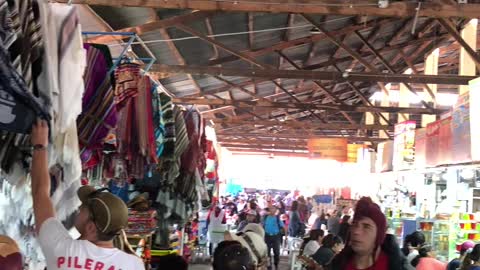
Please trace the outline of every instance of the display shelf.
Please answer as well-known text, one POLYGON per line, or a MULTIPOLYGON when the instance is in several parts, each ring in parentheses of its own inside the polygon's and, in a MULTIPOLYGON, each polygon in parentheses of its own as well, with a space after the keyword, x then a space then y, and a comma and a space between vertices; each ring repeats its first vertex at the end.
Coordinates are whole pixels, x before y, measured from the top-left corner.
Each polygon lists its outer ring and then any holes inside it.
POLYGON ((459 220, 458 223, 462 223, 466 224, 471 223, 480 223, 480 221, 472 220, 459 220))

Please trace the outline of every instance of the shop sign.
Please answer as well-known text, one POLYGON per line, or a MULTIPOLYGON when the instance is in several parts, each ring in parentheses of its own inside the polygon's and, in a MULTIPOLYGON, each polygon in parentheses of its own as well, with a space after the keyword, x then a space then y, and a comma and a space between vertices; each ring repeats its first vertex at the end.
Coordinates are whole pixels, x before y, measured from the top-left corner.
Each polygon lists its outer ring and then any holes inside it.
POLYGON ((380 143, 379 143, 377 147, 377 157, 376 168, 376 172, 380 173, 381 172, 385 172, 392 171, 393 169, 393 156, 394 142, 392 141, 388 141, 380 143))
POLYGON ((347 162, 352 163, 357 163, 358 159, 358 150, 364 148, 364 145, 362 144, 348 144, 347 147, 347 152, 348 150, 347 157, 347 162))
POLYGON ((348 142, 346 138, 310 138, 307 145, 311 157, 323 159, 327 159, 334 160, 341 162, 347 162, 348 146, 348 142))
POLYGON ((467 92, 458 97, 457 103, 454 107, 452 113, 452 157, 455 162, 458 163, 470 162, 472 160, 471 149, 471 128, 470 130, 471 123, 470 119, 471 115, 470 108, 470 94, 467 92))
POLYGON ((437 165, 442 165, 451 164, 453 160, 452 159, 452 117, 448 116, 443 118, 440 122, 439 137, 439 141, 438 160, 437 165))
POLYGON ((439 140, 441 121, 435 121, 435 122, 428 124, 426 130, 427 128, 426 135, 426 162, 427 166, 432 167, 437 166, 439 161, 439 147, 440 145, 439 140))
POLYGON ((404 170, 412 168, 414 166, 415 156, 415 137, 416 121, 406 121, 395 125, 394 145, 394 149, 393 164, 395 170, 404 170))
POLYGON ((471 143, 471 153, 473 161, 480 161, 480 139, 479 141, 480 135, 480 78, 475 79, 469 82, 470 98, 470 107, 471 143))
POLYGON ((415 132, 415 167, 418 168, 425 168, 426 166, 426 128, 420 128, 422 129, 417 129, 415 132))
POLYGON ((347 199, 337 199, 336 201, 336 205, 339 207, 355 207, 357 200, 347 199))

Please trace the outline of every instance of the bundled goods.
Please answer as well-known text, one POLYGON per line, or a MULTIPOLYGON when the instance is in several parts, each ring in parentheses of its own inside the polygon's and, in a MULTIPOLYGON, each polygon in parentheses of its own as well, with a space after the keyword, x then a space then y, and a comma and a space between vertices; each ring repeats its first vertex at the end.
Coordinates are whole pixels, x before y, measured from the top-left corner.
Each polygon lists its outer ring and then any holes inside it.
POLYGON ((129 227, 125 230, 127 234, 150 234, 155 231, 157 222, 156 217, 156 210, 141 211, 129 210, 128 226, 129 227))

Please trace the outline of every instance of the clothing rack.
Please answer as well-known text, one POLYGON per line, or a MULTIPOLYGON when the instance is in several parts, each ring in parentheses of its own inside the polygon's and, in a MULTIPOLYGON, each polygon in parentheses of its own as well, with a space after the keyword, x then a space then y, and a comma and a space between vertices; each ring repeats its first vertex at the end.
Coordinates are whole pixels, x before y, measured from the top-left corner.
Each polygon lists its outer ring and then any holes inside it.
POLYGON ((144 74, 150 70, 154 63, 157 59, 151 51, 145 44, 141 38, 134 32, 102 32, 90 31, 86 31, 81 34, 85 36, 93 35, 106 36, 118 36, 129 37, 128 41, 125 45, 120 55, 116 58, 114 58, 114 64, 110 70, 109 73, 113 72, 118 66, 129 50, 136 39, 149 55, 150 57, 145 58, 141 58, 137 57, 135 58, 147 64, 143 71, 144 74))
MULTIPOLYGON (((143 73, 146 74, 157 60, 157 59, 152 52, 144 42, 136 33, 132 32, 106 32, 86 31, 81 34, 85 36, 93 35, 106 36, 117 36, 130 37, 128 41, 125 45, 121 53, 118 57, 113 59, 114 60, 114 64, 109 72, 113 72, 118 66, 121 62, 124 57, 135 40, 136 39, 145 50, 150 57, 142 58, 136 56, 136 59, 148 64, 144 67, 143 73)), ((169 97, 174 98, 175 96, 166 89, 157 81, 151 78, 150 77, 151 82, 156 86, 157 86, 160 91, 168 95, 169 97)))

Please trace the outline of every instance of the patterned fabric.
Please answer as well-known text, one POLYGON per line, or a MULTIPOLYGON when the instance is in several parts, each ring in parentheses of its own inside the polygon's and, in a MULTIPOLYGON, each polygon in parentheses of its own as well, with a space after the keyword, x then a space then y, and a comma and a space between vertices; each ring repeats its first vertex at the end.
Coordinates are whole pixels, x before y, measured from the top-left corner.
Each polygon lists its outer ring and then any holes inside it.
MULTIPOLYGON (((110 131, 115 128, 117 121, 117 113, 114 102, 114 93, 112 86, 111 79, 108 72, 111 66, 112 60, 108 47, 104 45, 89 44, 85 44, 84 47, 87 51, 87 68, 84 78, 86 87, 82 102, 83 111, 77 120, 81 150, 81 155, 83 164, 88 164, 87 168, 97 165, 98 162, 88 162, 103 146, 103 143, 110 131)), ((95 158, 98 161, 99 157, 95 158)))
POLYGON ((161 157, 164 149, 165 127, 165 122, 163 116, 162 106, 160 96, 158 92, 158 86, 153 86, 152 89, 152 101, 153 119, 154 135, 156 146, 156 156, 161 157))
MULTIPOLYGON (((36 18, 31 16, 27 18, 26 14, 32 15, 31 11, 32 7, 31 1, 10 1, 0 0, 0 129, 21 133, 28 133, 35 118, 39 116, 50 120, 48 110, 38 98, 34 96, 29 86, 33 86, 32 77, 32 70, 35 70, 35 77, 41 70, 41 63, 37 64, 41 59, 41 47, 37 47, 38 43, 37 31, 38 27, 36 18), (20 14, 18 7, 23 8, 20 14), (27 81, 21 76, 26 76, 27 81)), ((22 153, 21 148, 30 142, 27 135, 3 133, 1 140, 8 143, 0 143, 0 158, 1 166, 4 171, 9 172, 14 168, 16 162, 24 161, 28 153, 22 153)), ((26 164, 16 166, 21 172, 26 164)))
MULTIPOLYGON (((28 0, 11 0, 2 2, 7 3, 10 17, 9 22, 9 28, 13 33, 7 41, 6 45, 9 49, 11 62, 16 69, 23 77, 30 92, 39 93, 34 84, 36 79, 41 72, 43 49, 43 45, 40 32, 41 28, 39 18, 38 5, 36 1, 28 0)), ((5 4, 0 4, 1 7, 5 4)))
POLYGON ((175 127, 175 118, 173 112, 173 104, 170 97, 164 93, 159 94, 161 106, 161 113, 163 118, 164 128, 165 134, 164 135, 162 157, 167 158, 172 158, 175 150, 175 140, 176 142, 175 135, 176 134, 175 127))
POLYGON ((127 64, 123 64, 116 69, 115 74, 116 80, 118 83, 115 89, 115 103, 119 106, 123 106, 126 100, 130 98, 138 95, 138 81, 140 77, 140 67, 136 64, 129 63, 127 64))
POLYGON ((140 150, 140 154, 147 158, 148 164, 157 163, 156 148, 154 136, 154 130, 152 100, 152 94, 151 89, 153 88, 150 81, 149 77, 144 76, 139 80, 138 89, 138 94, 136 98, 136 116, 138 124, 138 130, 137 128, 140 150))
POLYGON ((115 89, 115 96, 114 98, 119 117, 116 132, 117 153, 127 161, 128 173, 130 177, 139 179, 143 178, 147 165, 156 163, 158 162, 157 149, 154 134, 154 129, 152 101, 152 86, 150 78, 140 75, 139 65, 127 63, 129 64, 123 64, 116 70, 115 75, 117 83, 115 89))

